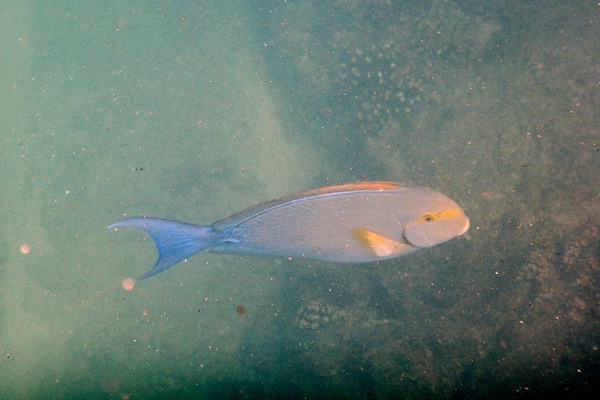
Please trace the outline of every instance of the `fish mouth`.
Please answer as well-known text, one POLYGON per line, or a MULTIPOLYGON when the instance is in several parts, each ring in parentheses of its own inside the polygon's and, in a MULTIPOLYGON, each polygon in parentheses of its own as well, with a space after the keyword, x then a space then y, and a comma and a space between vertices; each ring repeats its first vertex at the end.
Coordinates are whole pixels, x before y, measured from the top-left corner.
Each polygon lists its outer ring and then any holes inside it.
POLYGON ((462 235, 469 230, 470 226, 470 222, 469 218, 465 217, 466 222, 464 227, 463 230, 457 235, 460 236, 462 235))

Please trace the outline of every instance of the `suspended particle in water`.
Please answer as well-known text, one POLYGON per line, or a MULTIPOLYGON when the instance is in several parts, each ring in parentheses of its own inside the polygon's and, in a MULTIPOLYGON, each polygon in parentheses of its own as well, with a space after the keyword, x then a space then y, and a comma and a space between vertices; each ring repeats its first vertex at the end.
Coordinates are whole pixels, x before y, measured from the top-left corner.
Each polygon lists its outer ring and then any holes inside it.
POLYGON ((241 315, 245 314, 246 310, 243 306, 239 305, 236 308, 236 312, 240 315, 241 315))
POLYGON ((135 280, 132 278, 124 278, 121 284, 122 288, 128 291, 130 291, 134 289, 135 285, 135 280))

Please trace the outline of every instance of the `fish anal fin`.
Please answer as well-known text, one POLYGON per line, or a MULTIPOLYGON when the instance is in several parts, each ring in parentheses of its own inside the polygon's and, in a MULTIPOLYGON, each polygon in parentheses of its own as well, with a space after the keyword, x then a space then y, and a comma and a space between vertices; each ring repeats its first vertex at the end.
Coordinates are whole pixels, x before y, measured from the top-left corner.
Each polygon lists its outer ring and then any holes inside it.
POLYGON ((353 233, 356 239, 378 257, 388 257, 408 250, 412 247, 407 244, 364 228, 360 227, 353 229, 353 233))

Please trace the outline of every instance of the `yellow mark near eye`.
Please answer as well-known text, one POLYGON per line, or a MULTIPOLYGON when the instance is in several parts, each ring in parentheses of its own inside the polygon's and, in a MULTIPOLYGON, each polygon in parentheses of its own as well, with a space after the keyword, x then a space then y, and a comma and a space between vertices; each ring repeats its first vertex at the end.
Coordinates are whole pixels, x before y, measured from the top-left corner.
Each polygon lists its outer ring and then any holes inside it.
POLYGON ((454 209, 450 209, 443 211, 438 214, 438 218, 452 218, 460 216, 462 214, 462 210, 456 208, 454 209))
POLYGON ((421 217, 422 222, 430 222, 442 219, 451 218, 456 217, 461 215, 461 210, 457 209, 448 209, 435 214, 433 213, 426 214, 421 217))

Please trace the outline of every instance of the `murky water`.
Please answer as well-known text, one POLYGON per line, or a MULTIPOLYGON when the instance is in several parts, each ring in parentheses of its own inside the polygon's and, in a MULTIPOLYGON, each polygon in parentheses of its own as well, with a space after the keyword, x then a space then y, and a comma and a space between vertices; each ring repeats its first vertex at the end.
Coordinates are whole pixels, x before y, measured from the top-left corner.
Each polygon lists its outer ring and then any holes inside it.
POLYGON ((6 5, 0 15, 2 88, 1 128, 0 331, 0 398, 292 398, 315 397, 355 398, 540 397, 550 392, 576 397, 598 390, 599 357, 600 212, 599 197, 600 137, 598 130, 600 44, 598 4, 450 1, 401 2, 320 1, 316 2, 141 2, 59 5, 48 2, 6 5), (111 232, 104 227, 123 216, 148 215, 205 224, 274 197, 325 185, 362 180, 390 180, 429 186, 458 201, 472 221, 467 235, 426 251, 377 264, 341 265, 319 262, 202 253, 160 275, 125 288, 155 262, 152 239, 138 231, 111 232))

